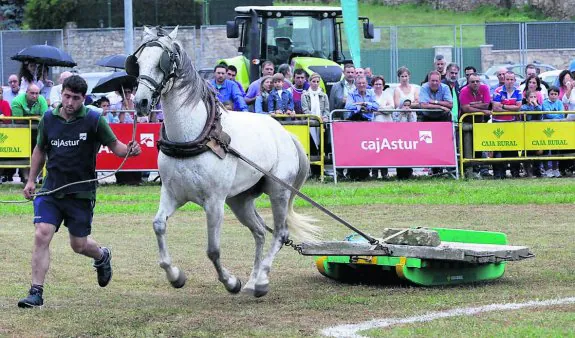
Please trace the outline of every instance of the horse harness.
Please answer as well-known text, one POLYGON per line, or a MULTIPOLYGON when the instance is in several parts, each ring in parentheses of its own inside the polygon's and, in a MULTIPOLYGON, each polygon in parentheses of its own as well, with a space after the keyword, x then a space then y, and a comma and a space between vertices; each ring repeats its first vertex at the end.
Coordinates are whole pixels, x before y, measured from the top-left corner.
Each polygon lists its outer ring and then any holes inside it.
MULTIPOLYGON (((152 106, 154 106, 158 103, 162 91, 165 87, 169 80, 176 76, 176 70, 179 66, 180 63, 178 54, 162 43, 158 40, 154 40, 143 44, 132 54, 126 58, 125 67, 126 73, 137 78, 139 83, 141 83, 153 91, 152 96, 152 106), (151 47, 153 46, 159 47, 163 49, 159 64, 159 68, 163 72, 164 76, 162 82, 158 83, 152 78, 146 75, 140 75, 139 70, 138 59, 136 55, 143 49, 147 47, 151 47)), ((178 49, 177 45, 173 44, 174 48, 178 49)))

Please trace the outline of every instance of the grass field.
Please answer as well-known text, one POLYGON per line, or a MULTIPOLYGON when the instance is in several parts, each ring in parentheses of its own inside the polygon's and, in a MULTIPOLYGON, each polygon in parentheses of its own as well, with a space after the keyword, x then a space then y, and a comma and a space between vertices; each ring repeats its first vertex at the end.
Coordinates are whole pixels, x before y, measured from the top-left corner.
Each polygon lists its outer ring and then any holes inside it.
MULTIPOLYGON (((151 224, 159 199, 159 186, 124 187, 100 186, 93 234, 97 240, 113 249, 114 279, 106 289, 98 288, 90 260, 73 253, 68 246, 65 227, 52 243, 52 264, 45 287, 45 305, 42 309, 24 310, 16 308, 16 301, 24 295, 29 285, 32 234, 32 204, 14 205, 0 204, 0 258, 2 262, 0 281, 0 336, 17 337, 59 336, 104 337, 236 337, 321 336, 321 329, 337 325, 358 323, 373 319, 398 318, 421 315, 431 312, 499 303, 517 303, 575 296, 575 254, 573 218, 575 179, 543 179, 536 180, 474 181, 426 180, 330 184, 308 183, 303 191, 366 232, 378 235, 384 227, 432 226, 505 232, 512 244, 529 246, 536 255, 534 259, 509 264, 505 276, 498 281, 453 287, 421 287, 390 285, 348 285, 329 280, 318 273, 310 257, 299 256, 291 248, 284 248, 278 255, 270 275, 270 293, 259 300, 246 295, 229 295, 218 281, 214 269, 205 255, 206 237, 204 214, 196 207, 188 204, 168 221, 168 245, 174 262, 187 273, 188 281, 183 289, 172 289, 157 263, 157 246, 151 224)), ((539 337, 574 336, 575 304, 489 313, 361 331, 362 336, 377 337, 414 336, 539 337)), ((222 237, 222 263, 245 282, 252 266, 253 244, 251 234, 226 211, 222 237)), ((319 219, 325 241, 341 239, 350 231, 300 200, 296 209, 319 219)), ((20 199, 20 186, 3 185, 0 189, 0 200, 20 199)), ((271 214, 267 200, 258 201, 263 218, 269 222, 271 214)))

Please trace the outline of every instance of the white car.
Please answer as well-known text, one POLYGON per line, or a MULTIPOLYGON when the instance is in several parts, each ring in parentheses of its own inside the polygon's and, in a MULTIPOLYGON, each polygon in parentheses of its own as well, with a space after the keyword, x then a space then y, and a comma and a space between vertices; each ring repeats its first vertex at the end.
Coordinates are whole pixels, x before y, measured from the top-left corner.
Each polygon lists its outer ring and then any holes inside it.
POLYGON ((540 74, 539 73, 539 78, 544 81, 551 86, 556 85, 554 86, 559 86, 558 80, 559 74, 564 70, 550 70, 552 71, 547 71, 540 74))
POLYGON ((111 75, 113 72, 111 71, 107 71, 109 72, 95 72, 79 73, 80 76, 85 79, 88 85, 88 87, 87 94, 99 97, 103 96, 108 93, 92 93, 93 89, 101 78, 111 75))

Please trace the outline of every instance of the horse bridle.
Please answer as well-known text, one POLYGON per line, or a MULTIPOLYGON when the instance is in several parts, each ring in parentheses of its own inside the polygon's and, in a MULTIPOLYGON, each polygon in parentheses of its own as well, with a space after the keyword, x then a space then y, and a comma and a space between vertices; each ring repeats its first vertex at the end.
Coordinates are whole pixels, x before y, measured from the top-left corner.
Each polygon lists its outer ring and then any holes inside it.
POLYGON ((125 67, 126 73, 135 77, 137 77, 139 83, 144 85, 153 91, 152 96, 152 106, 155 106, 158 102, 161 94, 166 85, 171 78, 176 77, 176 70, 179 65, 179 59, 178 54, 173 51, 157 40, 154 40, 143 44, 132 54, 126 58, 125 67), (159 83, 152 78, 146 75, 140 75, 137 54, 145 48, 154 46, 162 48, 163 52, 160 58, 159 67, 163 74, 163 80, 159 83))

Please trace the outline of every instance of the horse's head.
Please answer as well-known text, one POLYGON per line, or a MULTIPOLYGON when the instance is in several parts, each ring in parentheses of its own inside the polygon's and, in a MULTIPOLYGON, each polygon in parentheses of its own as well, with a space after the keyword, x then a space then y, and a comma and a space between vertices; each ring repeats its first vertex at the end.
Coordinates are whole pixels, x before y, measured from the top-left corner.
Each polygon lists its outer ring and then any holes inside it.
POLYGON ((173 41, 176 39, 178 27, 166 35, 162 28, 151 29, 144 26, 144 35, 143 42, 134 53, 127 58, 125 67, 128 74, 137 77, 139 83, 134 100, 137 114, 140 116, 145 116, 149 114, 151 110, 158 102, 161 94, 163 94, 169 81, 176 77, 176 71, 180 65, 179 46, 173 41))

